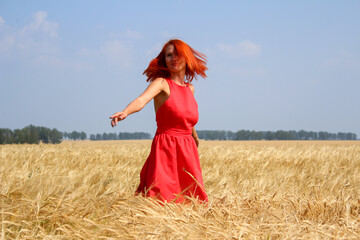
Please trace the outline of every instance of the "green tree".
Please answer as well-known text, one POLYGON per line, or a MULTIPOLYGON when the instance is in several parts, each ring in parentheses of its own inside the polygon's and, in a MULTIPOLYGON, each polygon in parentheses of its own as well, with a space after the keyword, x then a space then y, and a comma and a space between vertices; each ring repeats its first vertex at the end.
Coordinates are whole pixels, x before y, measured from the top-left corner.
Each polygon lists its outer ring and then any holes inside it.
POLYGON ((90 140, 96 140, 96 135, 95 134, 91 134, 90 136, 90 140))
POLYGON ((100 134, 96 134, 96 140, 102 140, 102 135, 100 134))
POLYGON ((50 134, 49 139, 50 137, 50 141, 52 144, 56 144, 61 143, 61 139, 63 138, 63 134, 55 128, 53 129, 49 132, 50 134))
POLYGON ((81 132, 80 135, 81 140, 85 140, 87 137, 87 136, 85 132, 81 132))

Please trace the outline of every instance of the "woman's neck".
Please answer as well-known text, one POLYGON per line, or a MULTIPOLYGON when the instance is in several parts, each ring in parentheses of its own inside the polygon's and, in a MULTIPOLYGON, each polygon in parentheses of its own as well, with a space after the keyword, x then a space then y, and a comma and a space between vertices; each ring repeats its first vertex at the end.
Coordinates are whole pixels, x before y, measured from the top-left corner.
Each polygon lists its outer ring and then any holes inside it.
POLYGON ((176 83, 179 85, 185 85, 185 72, 175 72, 177 73, 172 73, 171 75, 171 79, 176 83))

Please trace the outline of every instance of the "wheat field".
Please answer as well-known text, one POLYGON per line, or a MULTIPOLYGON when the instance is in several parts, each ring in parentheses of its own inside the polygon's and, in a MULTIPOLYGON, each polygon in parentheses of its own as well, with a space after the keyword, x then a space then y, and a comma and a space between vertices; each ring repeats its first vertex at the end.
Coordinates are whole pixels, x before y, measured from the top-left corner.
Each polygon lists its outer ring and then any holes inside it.
POLYGON ((235 142, 201 141, 199 151, 205 187, 209 197, 209 204, 199 204, 195 199, 189 199, 189 204, 161 204, 151 199, 133 195, 139 183, 139 173, 144 162, 149 153, 151 141, 105 141, 101 142, 81 141, 65 141, 58 145, 0 145, 1 213, 1 232, 0 239, 360 239, 360 141, 277 141, 235 142))

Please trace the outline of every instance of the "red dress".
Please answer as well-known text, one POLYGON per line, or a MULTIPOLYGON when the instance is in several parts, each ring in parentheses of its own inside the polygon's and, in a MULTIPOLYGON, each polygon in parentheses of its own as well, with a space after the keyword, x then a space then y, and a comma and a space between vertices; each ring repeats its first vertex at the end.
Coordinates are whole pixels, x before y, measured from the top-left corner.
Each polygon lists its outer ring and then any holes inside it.
POLYGON ((157 128, 156 134, 153 140, 150 154, 143 167, 140 174, 140 183, 136 192, 165 201, 184 202, 183 196, 189 196, 197 198, 201 201, 207 201, 207 194, 205 193, 197 147, 195 141, 192 136, 192 130, 198 119, 198 106, 189 86, 181 86, 167 78, 170 90, 170 95, 163 105, 161 105, 156 114, 157 128))

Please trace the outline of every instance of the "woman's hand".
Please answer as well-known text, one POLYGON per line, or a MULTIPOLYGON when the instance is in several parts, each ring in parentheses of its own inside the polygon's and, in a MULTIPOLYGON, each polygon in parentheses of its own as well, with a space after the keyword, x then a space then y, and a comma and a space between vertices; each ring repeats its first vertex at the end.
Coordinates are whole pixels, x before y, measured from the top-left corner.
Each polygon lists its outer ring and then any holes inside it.
POLYGON ((111 125, 112 127, 117 126, 117 122, 120 121, 124 120, 128 115, 127 113, 123 111, 124 112, 118 112, 111 116, 110 119, 112 119, 111 121, 111 125))

